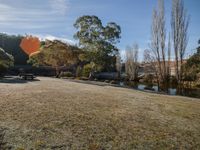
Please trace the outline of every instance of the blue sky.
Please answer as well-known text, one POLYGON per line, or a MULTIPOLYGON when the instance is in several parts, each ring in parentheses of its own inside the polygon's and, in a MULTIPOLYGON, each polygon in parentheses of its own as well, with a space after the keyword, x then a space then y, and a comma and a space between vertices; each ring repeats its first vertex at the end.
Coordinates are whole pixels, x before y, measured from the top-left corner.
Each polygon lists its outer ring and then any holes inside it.
MULTIPOLYGON (((39 36, 42 38, 49 38, 51 39, 56 38, 65 39, 70 42, 74 42, 73 35, 76 31, 73 26, 74 22, 79 16, 86 15, 97 15, 102 21, 104 25, 108 22, 113 21, 120 25, 122 30, 122 35, 121 42, 117 45, 121 50, 125 49, 127 45, 131 45, 136 42, 138 43, 141 51, 140 57, 142 57, 142 50, 148 48, 148 44, 150 40, 150 32, 152 12, 153 8, 156 6, 157 0, 0 0, 0 32, 5 32, 11 34, 31 34, 39 36)), ((200 0, 184 0, 186 8, 191 17, 191 22, 189 28, 189 37, 188 52, 196 47, 198 39, 200 39, 200 12, 199 8, 200 4, 200 0)), ((170 31, 170 19, 171 0, 165 0, 166 13, 167 25, 167 31, 170 31)))

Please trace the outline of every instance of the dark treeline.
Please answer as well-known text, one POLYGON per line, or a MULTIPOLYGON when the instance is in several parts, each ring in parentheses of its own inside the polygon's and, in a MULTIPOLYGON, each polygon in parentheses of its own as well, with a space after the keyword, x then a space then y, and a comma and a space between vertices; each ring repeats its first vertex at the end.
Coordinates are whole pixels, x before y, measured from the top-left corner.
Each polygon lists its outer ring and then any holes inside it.
POLYGON ((28 57, 23 51, 20 47, 21 39, 22 41, 23 36, 19 35, 9 35, 4 33, 0 33, 0 47, 6 52, 10 54, 14 57, 14 65, 27 65, 27 60, 29 59, 28 57))

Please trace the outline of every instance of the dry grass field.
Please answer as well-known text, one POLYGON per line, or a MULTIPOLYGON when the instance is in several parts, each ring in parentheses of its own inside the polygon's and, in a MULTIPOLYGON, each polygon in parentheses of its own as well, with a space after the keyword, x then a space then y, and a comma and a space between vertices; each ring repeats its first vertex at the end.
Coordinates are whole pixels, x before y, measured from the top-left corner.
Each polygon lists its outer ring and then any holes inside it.
POLYGON ((0 80, 0 129, 4 129, 5 135, 4 140, 5 144, 2 149, 21 150, 28 150, 32 149, 45 150, 80 150, 84 149, 95 150, 107 150, 158 149, 196 149, 200 149, 200 100, 176 96, 171 96, 142 92, 134 90, 108 86, 102 86, 79 83, 59 79, 39 77, 38 81, 28 82, 16 80, 0 80))

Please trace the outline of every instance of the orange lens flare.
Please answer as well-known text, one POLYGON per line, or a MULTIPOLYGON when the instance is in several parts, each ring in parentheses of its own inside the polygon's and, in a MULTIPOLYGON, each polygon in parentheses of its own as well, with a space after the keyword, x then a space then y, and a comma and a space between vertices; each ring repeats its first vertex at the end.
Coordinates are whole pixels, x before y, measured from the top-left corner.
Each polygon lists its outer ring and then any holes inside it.
POLYGON ((40 53, 40 51, 37 51, 32 53, 28 56, 31 57, 40 53))
POLYGON ((30 56, 31 54, 36 52, 39 51, 40 47, 40 40, 36 37, 31 36, 27 36, 21 40, 20 46, 25 53, 30 56))

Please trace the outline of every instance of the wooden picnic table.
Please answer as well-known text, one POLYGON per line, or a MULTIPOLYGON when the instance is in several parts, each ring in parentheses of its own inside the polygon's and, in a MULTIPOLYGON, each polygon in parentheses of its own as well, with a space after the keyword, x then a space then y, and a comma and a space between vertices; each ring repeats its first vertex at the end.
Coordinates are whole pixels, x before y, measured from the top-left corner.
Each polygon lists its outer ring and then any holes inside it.
POLYGON ((32 74, 28 73, 30 74, 24 73, 18 75, 20 76, 20 77, 25 80, 30 79, 32 80, 37 77, 34 76, 34 74, 32 74))

